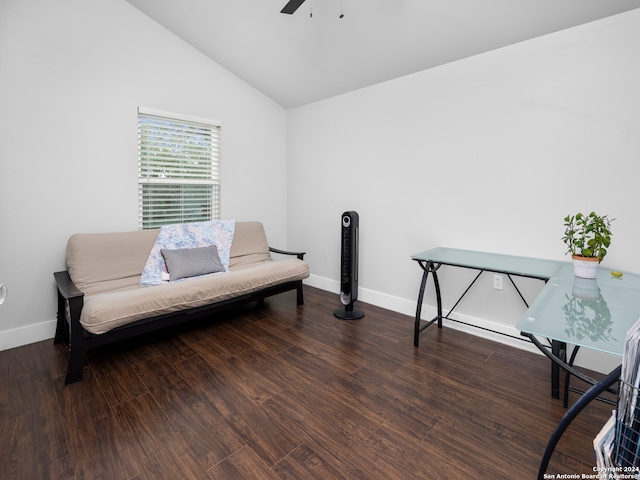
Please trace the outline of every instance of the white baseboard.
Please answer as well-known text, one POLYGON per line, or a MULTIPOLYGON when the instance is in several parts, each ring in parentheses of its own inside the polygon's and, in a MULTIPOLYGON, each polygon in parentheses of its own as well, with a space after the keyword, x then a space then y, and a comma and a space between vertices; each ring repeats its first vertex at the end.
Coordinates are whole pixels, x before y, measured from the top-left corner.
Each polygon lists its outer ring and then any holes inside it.
POLYGON ((56 320, 52 320, 0 332, 0 351, 6 350, 41 341, 53 338, 55 334, 56 320))
MULTIPOLYGON (((475 326, 468 325, 446 319, 443 320, 443 325, 481 337, 529 351, 539 353, 538 349, 530 343, 519 339, 521 333, 514 327, 493 323, 487 320, 460 314, 456 314, 456 319, 475 326)), ((416 300, 408 300, 360 287, 358 291, 358 300, 367 303, 411 317, 407 325, 409 333, 413 334, 414 321, 416 310, 416 300)), ((308 285, 338 294, 340 287, 339 282, 312 275, 304 282, 308 285)), ((425 304, 422 309, 422 319, 429 319, 434 318, 436 314, 436 308, 425 304)))
MULTIPOLYGON (((494 323, 488 320, 461 314, 455 314, 455 318, 472 326, 444 319, 442 324, 451 328, 527 351, 542 355, 540 351, 530 342, 520 340, 520 332, 513 326, 494 323)), ((413 319, 415 318, 417 298, 413 300, 408 300, 360 287, 358 291, 358 300, 373 305, 411 317, 407 325, 408 332, 413 333, 413 319)), ((620 364, 621 359, 607 354, 586 349, 581 349, 575 361, 576 366, 607 374, 620 364)), ((303 282, 317 288, 334 293, 339 294, 340 286, 338 281, 312 275, 303 282)), ((421 318, 426 319, 434 318, 436 314, 436 307, 423 304, 421 318)))

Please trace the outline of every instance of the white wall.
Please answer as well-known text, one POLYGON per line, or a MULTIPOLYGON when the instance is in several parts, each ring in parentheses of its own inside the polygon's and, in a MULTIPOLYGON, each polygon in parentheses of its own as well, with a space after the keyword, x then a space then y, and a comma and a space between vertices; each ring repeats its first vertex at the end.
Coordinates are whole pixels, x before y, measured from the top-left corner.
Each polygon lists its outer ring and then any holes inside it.
POLYGON ((0 308, 0 350, 52 337, 56 306, 53 272, 65 268, 64 253, 67 238, 75 232, 131 230, 137 229, 137 106, 144 106, 222 121, 222 217, 240 220, 263 220, 272 244, 286 247, 286 110, 191 47, 122 0, 3 0, 0 4, 0 202, 1 210, 0 281, 8 285, 9 297, 0 308))
MULTIPOLYGON (((615 217, 612 247, 602 266, 640 272, 637 238, 640 234, 637 191, 640 168, 640 9, 635 11, 439 67, 289 111, 288 120, 289 243, 307 250, 313 276, 310 283, 338 292, 340 213, 352 209, 360 213, 360 299, 413 315, 421 273, 410 255, 439 245, 564 260, 563 217, 569 213, 595 211, 615 217)), ((478 291, 460 306, 460 313, 502 331, 518 334, 514 327, 524 308, 511 290, 494 291, 488 275, 478 291)), ((446 274, 442 282, 447 301, 470 273, 459 270, 446 274)), ((542 285, 525 281, 525 293, 533 299, 542 285)))

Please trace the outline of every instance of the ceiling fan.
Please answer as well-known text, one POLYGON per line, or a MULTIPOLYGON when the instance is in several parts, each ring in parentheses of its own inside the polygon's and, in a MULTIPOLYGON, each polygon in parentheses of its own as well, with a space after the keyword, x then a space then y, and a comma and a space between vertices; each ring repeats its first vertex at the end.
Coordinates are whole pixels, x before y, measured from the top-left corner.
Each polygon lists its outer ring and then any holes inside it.
POLYGON ((289 14, 293 14, 302 4, 306 0, 290 0, 284 7, 281 11, 281 13, 289 14))

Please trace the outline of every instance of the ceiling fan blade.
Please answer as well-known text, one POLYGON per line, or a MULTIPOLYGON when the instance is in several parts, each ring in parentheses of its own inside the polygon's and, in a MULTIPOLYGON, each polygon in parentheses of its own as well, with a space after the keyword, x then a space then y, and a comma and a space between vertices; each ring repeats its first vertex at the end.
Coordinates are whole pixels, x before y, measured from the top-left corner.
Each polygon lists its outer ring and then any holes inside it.
POLYGON ((293 14, 301 5, 306 0, 290 0, 284 7, 281 11, 281 13, 289 14, 293 14))

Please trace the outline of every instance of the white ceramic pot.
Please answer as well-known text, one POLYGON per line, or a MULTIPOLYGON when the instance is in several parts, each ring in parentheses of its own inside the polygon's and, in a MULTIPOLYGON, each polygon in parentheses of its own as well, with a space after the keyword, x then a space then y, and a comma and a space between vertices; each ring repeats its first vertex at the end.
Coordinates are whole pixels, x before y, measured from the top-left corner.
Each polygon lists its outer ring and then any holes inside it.
POLYGON ((591 279, 596 278, 599 264, 599 257, 585 257, 574 255, 572 258, 574 269, 574 273, 576 277, 591 279))

